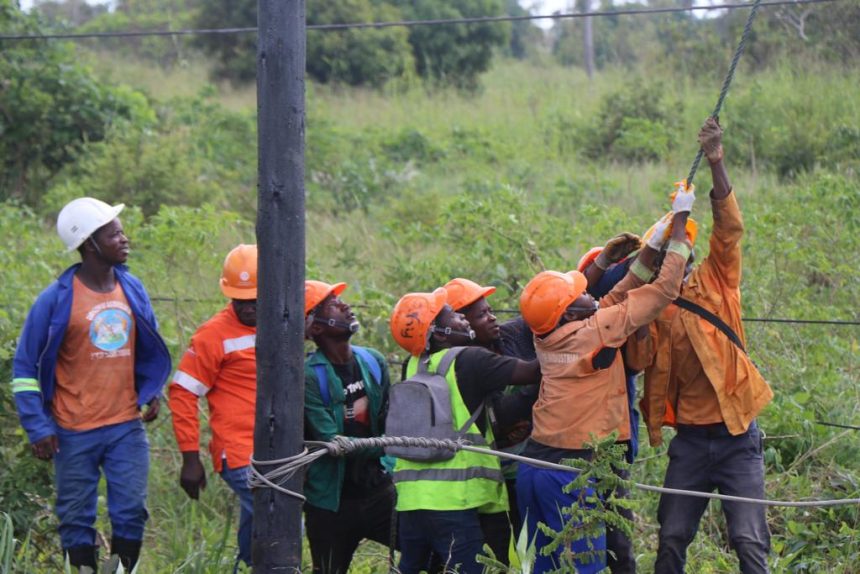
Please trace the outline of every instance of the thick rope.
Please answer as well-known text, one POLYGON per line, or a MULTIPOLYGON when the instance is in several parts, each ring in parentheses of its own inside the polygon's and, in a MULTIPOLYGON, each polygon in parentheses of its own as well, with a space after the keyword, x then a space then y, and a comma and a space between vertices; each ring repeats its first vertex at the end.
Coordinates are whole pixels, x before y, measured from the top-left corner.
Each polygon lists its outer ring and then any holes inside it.
MULTIPOLYGON (((489 454, 525 463, 533 466, 575 473, 582 471, 574 467, 538 460, 523 456, 482 447, 473 446, 466 440, 445 440, 414 437, 379 437, 351 439, 337 435, 331 442, 307 441, 305 450, 301 454, 284 459, 264 462, 251 461, 251 477, 248 481, 252 488, 270 487, 290 496, 305 500, 302 495, 288 490, 274 482, 282 477, 281 482, 294 475, 298 470, 325 455, 342 456, 362 449, 392 446, 445 448, 454 451, 462 450, 484 454, 489 454), (282 465, 264 476, 255 469, 255 465, 282 465)), ((775 507, 825 507, 860 504, 860 498, 790 501, 749 498, 708 492, 693 491, 662 487, 634 482, 634 486, 643 491, 754 504, 775 507)))
MULTIPOLYGON (((737 65, 744 50, 747 39, 752 28, 752 23, 761 4, 761 0, 755 0, 751 11, 746 23, 739 43, 733 57, 727 74, 725 78, 715 107, 711 115, 712 118, 717 118, 728 92, 734 76, 737 65)), ((688 186, 692 184, 703 155, 703 150, 700 146, 686 180, 688 186)))

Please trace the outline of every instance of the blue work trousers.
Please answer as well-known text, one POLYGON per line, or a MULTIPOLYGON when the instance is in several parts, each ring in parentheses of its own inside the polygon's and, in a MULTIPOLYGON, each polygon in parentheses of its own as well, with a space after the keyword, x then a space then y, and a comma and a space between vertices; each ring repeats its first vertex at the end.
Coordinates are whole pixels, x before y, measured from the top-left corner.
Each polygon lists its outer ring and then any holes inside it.
POLYGON ((238 561, 243 561, 246 565, 251 566, 251 552, 253 505, 253 494, 248 484, 249 466, 238 467, 233 469, 229 469, 225 458, 222 463, 221 477, 238 497, 240 505, 240 513, 237 537, 238 549, 238 554, 234 571, 238 570, 238 561))
POLYGON ((56 428, 60 451, 54 455, 56 498, 56 511, 59 521, 59 533, 64 550, 75 547, 96 545, 95 523, 97 513, 98 485, 103 471, 107 485, 107 503, 113 537, 136 541, 142 540, 147 517, 146 502, 149 461, 149 443, 141 420, 135 419, 130 421, 80 432, 56 428))
MULTIPOLYGON (((764 470, 761 434, 754 421, 746 433, 735 436, 730 434, 724 424, 697 426, 679 425, 677 434, 669 445, 669 461, 664 486, 672 488, 705 492, 718 491, 722 494, 753 498, 764 498, 764 470)), ((660 524, 658 555, 654 571, 661 574, 679 574, 684 572, 687 548, 694 538, 701 518, 710 499, 679 495, 663 494, 658 509, 658 520, 660 524)), ((770 535, 766 519, 765 505, 723 501, 722 506, 726 519, 729 541, 739 558, 741 572, 745 574, 760 574, 768 572, 767 556, 770 548, 770 535)))
POLYGON ((481 574, 484 568, 477 562, 476 557, 482 551, 484 540, 477 509, 447 511, 419 510, 398 512, 398 528, 401 551, 401 560, 399 566, 400 574, 415 574, 428 569, 433 553, 445 564, 445 572, 455 571, 461 574, 481 574))
MULTIPOLYGON (((565 471, 540 468, 524 463, 519 463, 517 479, 517 493, 520 513, 526 521, 529 539, 536 535, 536 543, 537 553, 534 570, 535 574, 540 574, 558 569, 561 565, 560 556, 564 549, 563 545, 550 556, 543 556, 540 550, 550 542, 550 538, 537 527, 538 522, 545 524, 557 532, 562 530, 567 518, 562 513, 561 509, 579 503, 580 491, 575 489, 566 494, 562 489, 576 478, 576 473, 565 471)), ((590 551, 596 552, 588 562, 575 557, 575 564, 578 574, 595 574, 602 571, 607 567, 606 556, 606 536, 602 535, 595 538, 574 540, 570 545, 570 549, 577 555, 590 551)), ((595 493, 589 489, 588 497, 595 493)))

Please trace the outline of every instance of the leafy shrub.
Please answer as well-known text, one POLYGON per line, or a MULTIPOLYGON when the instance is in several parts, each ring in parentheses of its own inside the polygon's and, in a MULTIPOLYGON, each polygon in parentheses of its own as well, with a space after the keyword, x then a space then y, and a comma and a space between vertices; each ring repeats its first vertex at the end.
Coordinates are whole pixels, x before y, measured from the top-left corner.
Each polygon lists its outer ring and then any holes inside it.
POLYGON ((623 119, 618 136, 613 145, 613 153, 619 157, 636 161, 650 160, 655 161, 665 157, 668 153, 670 141, 668 130, 664 125, 648 119, 627 117, 623 119))
MULTIPOLYGON (((102 141, 116 121, 150 115, 145 99, 129 88, 113 88, 98 81, 90 70, 79 63, 79 53, 68 43, 15 42, 4 46, 0 53, 0 134, 0 200, 14 198, 34 206, 38 205, 45 186, 65 166, 74 161, 88 143, 102 141)), ((35 15, 25 15, 5 1, 0 7, 0 32, 39 34, 40 30, 35 15)))
POLYGON ((410 161, 425 162, 435 161, 444 157, 444 151, 432 143, 420 130, 413 128, 404 128, 397 135, 382 143, 382 149, 391 160, 402 162, 410 161))
POLYGON ((835 75, 829 78, 830 86, 828 90, 820 90, 821 77, 811 78, 788 69, 782 69, 769 73, 766 79, 754 81, 749 88, 739 90, 729 102, 728 110, 733 137, 727 139, 725 146, 730 157, 756 169, 772 169, 782 178, 794 178, 817 167, 857 169, 860 134, 855 125, 845 119, 860 120, 860 110, 845 94, 857 88, 851 78, 835 75))
POLYGON ((665 89, 658 84, 643 84, 640 79, 630 82, 629 86, 610 94, 603 99, 595 119, 590 128, 590 134, 585 140, 585 154, 593 158, 607 158, 631 161, 654 160, 664 157, 670 148, 673 140, 669 137, 670 116, 681 114, 680 104, 671 104, 665 94, 665 89), (669 113, 670 105, 674 110, 669 113))
MULTIPOLYGON (((307 41, 307 71, 309 76, 323 83, 329 82, 380 87, 390 79, 414 73, 413 57, 408 41, 408 31, 404 28, 391 27, 374 30, 355 29, 332 32, 310 32, 307 41)), ((365 0, 342 0, 338 2, 316 1, 311 0, 307 9, 309 25, 320 24, 337 24, 351 22, 388 21, 400 19, 400 11, 391 5, 365 0)))
POLYGON ((205 203, 213 203, 248 214, 253 212, 256 201, 254 185, 256 177, 254 148, 255 130, 251 115, 230 112, 201 94, 198 98, 174 100, 171 107, 163 109, 155 121, 120 124, 104 140, 87 146, 78 162, 63 173, 63 177, 49 190, 45 202, 48 209, 57 210, 71 198, 88 195, 139 206, 147 216, 155 214, 161 205, 180 205, 199 206, 205 203))

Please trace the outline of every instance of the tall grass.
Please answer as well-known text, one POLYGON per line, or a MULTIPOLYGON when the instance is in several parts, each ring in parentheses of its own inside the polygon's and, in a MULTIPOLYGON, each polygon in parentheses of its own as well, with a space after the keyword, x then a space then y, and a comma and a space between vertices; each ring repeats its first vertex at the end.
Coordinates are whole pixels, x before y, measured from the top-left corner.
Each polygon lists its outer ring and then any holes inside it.
MULTIPOLYGON (((620 230, 642 231, 664 210, 671 182, 685 175, 696 148, 695 133, 716 99, 720 78, 659 77, 672 108, 667 130, 675 142, 663 160, 637 163, 585 158, 580 151, 608 94, 632 88, 638 80, 623 70, 606 71, 590 82, 581 71, 542 63, 503 61, 485 76, 483 90, 473 96, 450 91, 430 92, 419 86, 389 86, 385 91, 347 90, 308 84, 309 159, 326 185, 309 186, 308 276, 350 282, 347 301, 360 304, 361 341, 398 356, 387 330, 387 315, 394 300, 405 291, 434 287, 444 274, 460 274, 501 286, 491 302, 498 308, 516 307, 516 284, 534 269, 529 243, 548 267, 569 268, 584 250, 620 230), (365 205, 348 209, 330 197, 332 182, 344 181, 347 193, 361 183, 376 193, 365 205), (405 144, 419 146, 421 157, 402 156, 405 144)), ((722 116, 732 178, 746 218, 744 304, 747 315, 857 318, 860 282, 854 259, 859 250, 856 157, 833 163, 828 151, 797 174, 780 173, 779 164, 829 149, 820 135, 843 125, 846 139, 860 122, 860 75, 825 69, 804 71, 787 65, 752 77, 739 72, 722 116), (762 142, 743 140, 745 133, 766 134, 762 142)), ((815 425, 816 417, 855 423, 859 416, 857 330, 757 324, 747 326, 748 344, 778 396, 759 421, 772 437, 765 442, 770 498, 858 496, 857 438, 815 425)), ((139 574, 228 572, 233 564, 238 504, 227 486, 212 473, 199 502, 190 501, 177 484, 180 463, 167 410, 149 430, 152 446, 148 526, 139 574)), ((178 298, 155 303, 174 357, 179 356, 194 329, 222 306, 216 287, 222 248, 238 240, 253 241, 250 227, 225 226, 212 212, 176 211, 162 221, 143 222, 131 215, 131 226, 141 239, 132 265, 152 294, 178 298), (170 279, 191 269, 187 282, 170 279)), ((771 561, 774 572, 856 572, 860 559, 860 512, 854 507, 823 511, 769 510, 774 546, 771 561)), ((3 245, 40 262, 35 270, 14 265, 17 258, 2 259, 18 287, 16 302, 29 301, 59 268, 49 228, 39 229, 37 217, 22 212, 3 229, 3 245), (39 237, 40 250, 32 253, 28 233, 39 237)), ((166 72, 99 54, 95 63, 115 79, 139 86, 158 99, 197 94, 206 84, 206 70, 195 62, 166 72)), ((34 525, 34 535, 46 540, 37 551, 26 532, 15 542, 7 519, 0 521, 0 566, 11 572, 49 572, 57 568, 58 542, 51 521, 34 525)), ((718 504, 711 504, 690 552, 688 571, 705 574, 738 571, 718 504)), ((639 506, 635 537, 641 573, 651 573, 657 536, 655 496, 634 491, 639 506)), ((636 481, 659 484, 666 466, 665 448, 644 447, 633 473, 636 481)), ((384 572, 386 551, 369 543, 360 548, 352 572, 384 572)), ((254 90, 227 90, 216 96, 232 109, 254 109, 254 90)), ((698 176, 701 238, 711 230, 706 197, 710 178, 705 167, 698 176)), ((3 329, 13 329, 23 320, 20 303, 0 318, 3 329)), ((108 539, 109 526, 103 517, 97 528, 108 539)))

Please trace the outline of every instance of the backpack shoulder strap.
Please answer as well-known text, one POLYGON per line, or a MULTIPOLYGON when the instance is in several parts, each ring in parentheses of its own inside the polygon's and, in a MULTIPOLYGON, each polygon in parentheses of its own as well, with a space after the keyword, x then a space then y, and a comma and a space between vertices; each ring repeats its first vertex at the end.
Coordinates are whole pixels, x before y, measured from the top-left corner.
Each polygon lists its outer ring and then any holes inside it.
POLYGON ((464 436, 468 433, 468 429, 475 423, 483 411, 484 410, 485 402, 482 402, 462 427, 458 430, 458 434, 460 437, 464 436))
MULTIPOLYGON (((436 374, 445 377, 457 357, 466 347, 451 347, 442 358, 439 363, 436 369, 436 374)), ((478 419, 484 410, 485 403, 483 401, 462 427, 457 432, 460 437, 467 435, 469 429, 478 419)))
POLYGON ((315 364, 313 368, 317 378, 322 399, 325 406, 329 406, 331 399, 329 384, 326 367, 324 364, 315 364))
POLYGON ((382 380, 382 373, 380 364, 370 351, 366 348, 358 346, 352 346, 353 352, 360 357, 369 370, 376 384, 381 386, 382 380))
POLYGON ((746 353, 744 346, 737 334, 721 319, 716 315, 699 305, 687 299, 680 297, 673 301, 674 304, 697 315, 710 323, 719 330, 743 352, 746 353))
POLYGON ((446 354, 441 359, 436 369, 436 373, 444 377, 446 376, 448 371, 456 358, 466 347, 453 347, 447 350, 446 354))

